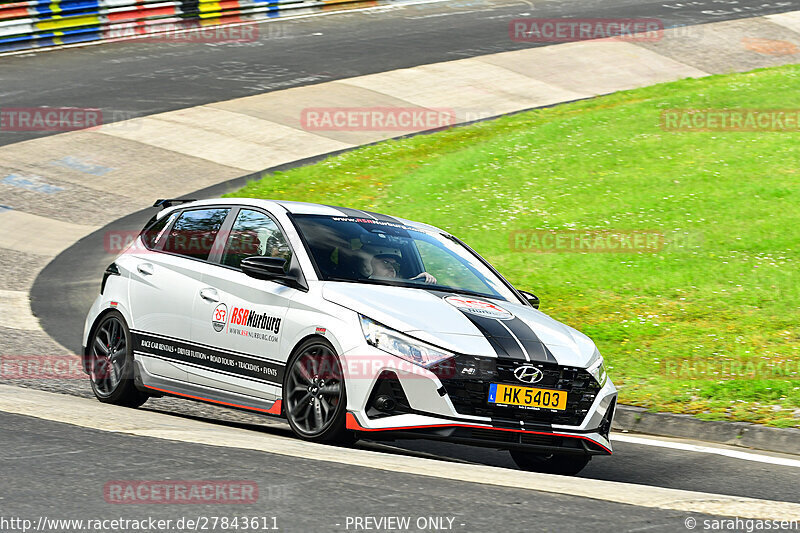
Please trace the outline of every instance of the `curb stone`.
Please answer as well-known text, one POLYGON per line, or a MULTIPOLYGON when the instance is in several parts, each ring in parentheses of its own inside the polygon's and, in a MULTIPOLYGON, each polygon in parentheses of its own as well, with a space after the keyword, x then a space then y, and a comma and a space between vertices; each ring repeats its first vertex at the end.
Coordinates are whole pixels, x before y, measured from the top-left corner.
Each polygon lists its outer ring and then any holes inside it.
POLYGON ((760 450, 800 455, 800 429, 788 428, 777 428, 742 422, 704 421, 685 414, 655 413, 640 407, 621 405, 617 409, 612 426, 613 430, 668 437, 685 438, 760 450))

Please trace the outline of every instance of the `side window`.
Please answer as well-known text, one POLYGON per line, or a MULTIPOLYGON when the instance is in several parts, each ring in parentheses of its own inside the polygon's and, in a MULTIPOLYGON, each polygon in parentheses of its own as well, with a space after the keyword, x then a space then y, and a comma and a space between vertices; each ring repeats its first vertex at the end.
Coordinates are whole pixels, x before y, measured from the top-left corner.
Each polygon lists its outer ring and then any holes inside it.
POLYGON ((291 250, 285 237, 277 225, 269 216, 257 211, 242 209, 239 213, 232 227, 226 243, 222 258, 222 264, 238 268, 244 258, 256 255, 268 257, 280 257, 289 262, 291 258, 291 250))
POLYGON ((153 220, 149 221, 142 233, 142 238, 145 246, 149 249, 154 249, 162 239, 166 229, 175 219, 177 217, 177 213, 173 213, 168 216, 164 216, 153 223, 153 220))
POLYGON ((207 260, 211 252, 217 234, 229 211, 228 207, 185 211, 180 215, 170 231, 163 251, 198 259, 207 260))

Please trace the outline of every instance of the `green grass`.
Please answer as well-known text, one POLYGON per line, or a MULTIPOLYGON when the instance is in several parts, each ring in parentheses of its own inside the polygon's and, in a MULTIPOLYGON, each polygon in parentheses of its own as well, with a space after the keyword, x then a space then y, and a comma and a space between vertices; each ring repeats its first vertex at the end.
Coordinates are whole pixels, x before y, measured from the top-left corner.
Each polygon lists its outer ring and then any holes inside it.
POLYGON ((515 286, 535 292, 541 299, 543 311, 591 336, 604 354, 623 403, 717 419, 748 421, 786 427, 800 425, 800 134, 795 132, 665 132, 658 125, 661 110, 675 108, 797 108, 800 91, 800 65, 679 81, 516 115, 428 135, 380 143, 251 183, 234 195, 317 202, 368 209, 434 224, 459 236, 492 262, 515 286), (668 244, 657 253, 531 253, 512 251, 509 240, 512 229, 564 229, 657 230, 666 234, 668 244))

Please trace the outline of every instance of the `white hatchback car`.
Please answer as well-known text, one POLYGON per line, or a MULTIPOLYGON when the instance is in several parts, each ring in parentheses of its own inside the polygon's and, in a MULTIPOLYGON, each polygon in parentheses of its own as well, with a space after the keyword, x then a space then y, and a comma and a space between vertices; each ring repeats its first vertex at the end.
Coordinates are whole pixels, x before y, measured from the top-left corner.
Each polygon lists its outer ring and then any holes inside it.
POLYGON ((432 438, 509 450, 521 468, 556 473, 577 473, 593 455, 611 454, 609 434, 616 403, 616 389, 606 375, 602 357, 590 338, 540 312, 536 296, 517 290, 473 250, 447 232, 428 225, 359 210, 304 203, 247 199, 215 199, 202 201, 160 200, 155 205, 163 208, 105 272, 99 294, 87 317, 83 336, 84 364, 96 396, 102 402, 138 407, 150 396, 172 395, 285 417, 296 435, 314 441, 339 441, 356 438, 432 438))

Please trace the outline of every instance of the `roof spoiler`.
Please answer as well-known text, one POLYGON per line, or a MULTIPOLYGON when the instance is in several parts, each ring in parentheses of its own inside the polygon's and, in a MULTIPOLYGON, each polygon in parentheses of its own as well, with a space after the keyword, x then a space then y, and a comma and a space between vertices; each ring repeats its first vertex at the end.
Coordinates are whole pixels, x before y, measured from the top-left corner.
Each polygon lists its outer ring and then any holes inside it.
POLYGON ((176 205, 196 201, 196 199, 159 199, 155 201, 152 207, 159 207, 163 209, 176 205))

